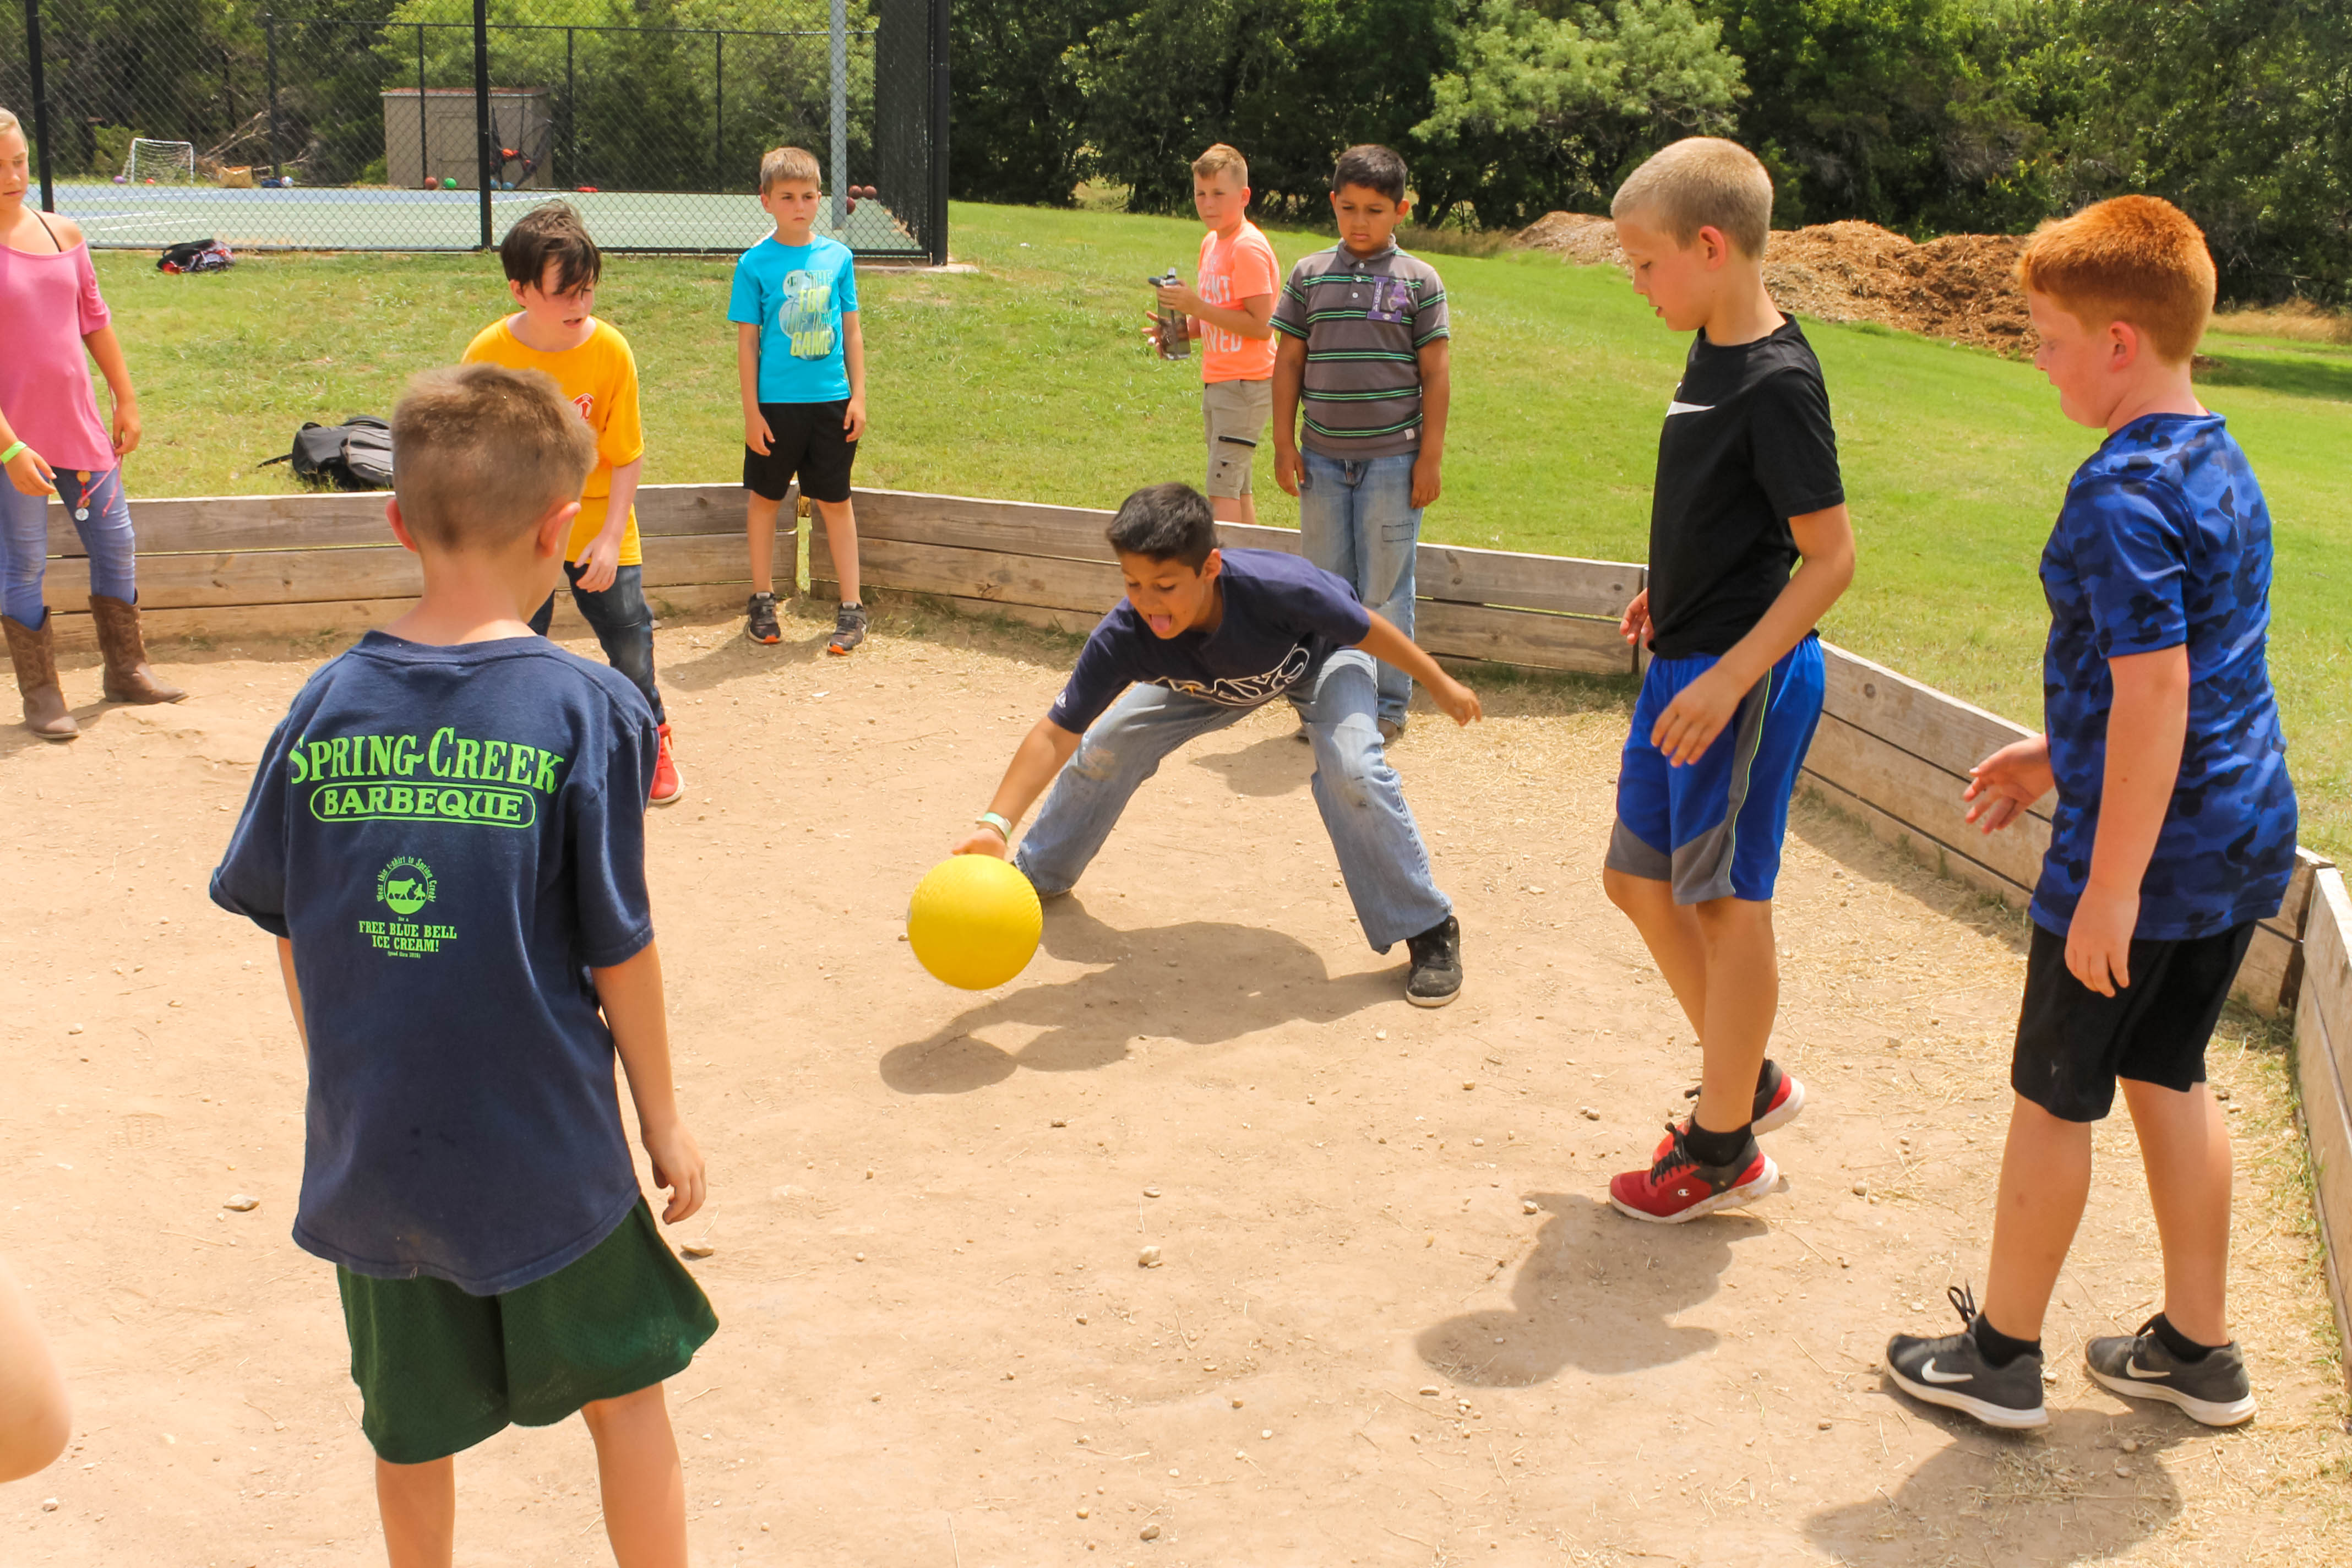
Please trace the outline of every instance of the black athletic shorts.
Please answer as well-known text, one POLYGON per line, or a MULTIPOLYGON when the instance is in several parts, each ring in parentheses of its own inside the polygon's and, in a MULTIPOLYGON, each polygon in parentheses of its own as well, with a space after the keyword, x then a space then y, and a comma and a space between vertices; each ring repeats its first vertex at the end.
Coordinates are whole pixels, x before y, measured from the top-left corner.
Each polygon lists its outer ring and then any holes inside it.
POLYGON ((2205 1051, 2254 929, 2252 921, 2213 935, 2173 941, 2132 941, 2128 957, 2131 984, 2108 998, 2084 986, 2065 965, 2066 939, 2034 924, 2011 1083, 2017 1093, 2062 1120, 2087 1122, 2104 1119, 2112 1108, 2116 1079, 2131 1079, 2184 1093, 2206 1079, 2205 1051))
POLYGON ((852 470, 858 444, 845 437, 846 400, 818 404, 762 404, 759 406, 772 434, 770 451, 763 456, 745 447, 742 483, 748 489, 766 500, 781 501, 796 476, 803 494, 814 501, 841 502, 850 500, 852 470))

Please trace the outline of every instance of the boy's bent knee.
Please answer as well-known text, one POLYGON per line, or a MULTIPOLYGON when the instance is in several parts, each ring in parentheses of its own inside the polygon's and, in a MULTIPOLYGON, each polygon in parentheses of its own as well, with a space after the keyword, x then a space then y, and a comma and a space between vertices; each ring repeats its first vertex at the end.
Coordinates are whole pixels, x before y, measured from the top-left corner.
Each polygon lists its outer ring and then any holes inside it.
POLYGON ((1108 746, 1100 743, 1084 742, 1067 766, 1079 776, 1097 782, 1107 782, 1114 776, 1118 767, 1118 753, 1108 746))

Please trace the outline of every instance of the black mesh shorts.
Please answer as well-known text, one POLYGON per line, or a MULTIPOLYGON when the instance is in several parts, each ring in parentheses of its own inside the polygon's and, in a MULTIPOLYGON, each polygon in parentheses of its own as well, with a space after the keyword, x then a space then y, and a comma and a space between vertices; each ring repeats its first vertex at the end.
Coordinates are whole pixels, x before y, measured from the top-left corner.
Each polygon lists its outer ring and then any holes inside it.
POLYGON ((551 1276, 501 1294, 479 1298, 436 1277, 384 1279, 337 1268, 352 1352, 352 1373, 363 1398, 362 1430, 380 1458, 395 1464, 426 1463, 471 1447, 509 1425, 548 1426, 562 1420, 587 1404, 635 1392, 681 1373, 718 1325, 708 1300, 661 1237, 648 1205, 642 1198, 621 1224, 592 1250, 551 1276))
POLYGON ((2066 939, 2034 924, 2011 1074, 2014 1091, 2062 1120, 2088 1122, 2104 1119, 2112 1108, 2116 1079, 2130 1079, 2184 1093, 2206 1079, 2204 1054, 2255 927, 2251 921, 2214 935, 2173 941, 2132 941, 2128 957, 2131 984, 2108 998, 2084 985, 2065 965, 2066 939))
POLYGON ((762 404, 759 406, 771 433, 770 450, 764 455, 744 447, 743 486, 765 500, 781 501, 796 476, 803 494, 813 500, 835 503, 850 500, 851 477, 858 443, 845 438, 845 400, 821 404, 762 404))

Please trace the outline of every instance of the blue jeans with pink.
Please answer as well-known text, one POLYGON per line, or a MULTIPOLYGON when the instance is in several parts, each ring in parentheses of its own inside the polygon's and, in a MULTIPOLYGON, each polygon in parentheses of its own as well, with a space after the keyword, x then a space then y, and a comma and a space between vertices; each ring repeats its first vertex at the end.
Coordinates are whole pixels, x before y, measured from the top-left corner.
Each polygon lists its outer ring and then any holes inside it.
MULTIPOLYGON (((60 468, 57 471, 58 500, 67 507, 89 560, 90 593, 136 602, 133 531, 120 468, 90 472, 86 484, 76 471, 60 468)), ((0 479, 0 613, 29 628, 38 629, 46 619, 43 587, 48 548, 48 497, 25 495, 9 483, 0 479)))

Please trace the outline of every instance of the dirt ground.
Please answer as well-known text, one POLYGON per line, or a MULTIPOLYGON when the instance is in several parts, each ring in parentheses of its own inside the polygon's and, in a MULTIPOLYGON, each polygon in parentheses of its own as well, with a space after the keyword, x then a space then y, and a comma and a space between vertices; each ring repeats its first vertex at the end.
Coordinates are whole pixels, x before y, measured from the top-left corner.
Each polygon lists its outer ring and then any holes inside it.
MULTIPOLYGON (((1974 344, 2012 355, 2030 353, 2033 342, 2023 295, 2012 279, 2025 236, 1952 235, 1919 243, 1866 222, 1849 220, 1771 233, 1764 268, 1767 287, 1782 309, 1829 321, 1868 321, 1922 335, 1974 344)), ((1555 211, 1519 233, 1517 244, 1557 251, 1585 264, 1624 264, 1610 218, 1555 211)))
MULTIPOLYGON (((1770 1140, 1790 1187, 1750 1209, 1675 1229, 1635 1225, 1605 1207, 1606 1176, 1642 1159, 1696 1070, 1691 1035, 1597 882, 1623 708, 1611 688, 1486 682, 1489 722, 1465 733, 1423 717, 1397 757, 1465 928, 1468 989, 1450 1010, 1419 1013, 1353 929, 1285 715, 1267 711, 1176 758, 1144 792, 1018 982, 981 996, 931 982, 898 941, 907 892, 967 822, 1066 668, 1068 642, 900 607, 852 661, 819 652, 829 620, 791 616, 782 647, 755 648, 725 626, 666 627, 659 648, 690 797, 651 822, 651 871, 687 1112, 710 1159, 712 1205, 672 1237, 716 1249, 696 1265, 723 1328, 670 1394, 686 1455, 697 1563, 922 1565, 1692 1564, 2318 1563, 2352 1556, 2351 1458, 2278 1044, 2234 1024, 2212 1058, 2241 1136, 2238 1323, 2265 1405, 2251 1427, 2219 1435, 2088 1385, 2076 1347, 2152 1312, 2159 1279, 2128 1134, 2108 1124, 2096 1198, 2051 1321, 2053 1426, 2004 1438, 1901 1402, 1875 1364, 1889 1331, 1951 1327, 1945 1286, 1981 1274, 2020 971, 2019 919, 1917 869, 1815 805, 1798 810, 1781 887, 1786 999, 1777 1055, 1811 1087, 1803 1119, 1770 1140)), ((70 748, 0 731, 7 1043, 0 1124, 0 1244, 53 1330, 79 1404, 75 1447, 51 1471, 0 1490, 0 1563, 224 1568, 382 1561, 331 1271, 287 1239, 299 1173, 302 1072, 265 936, 210 907, 204 891, 268 731, 323 647, 178 649, 165 664, 195 695, 169 710, 98 709, 95 667, 67 675, 89 732, 70 748)), ((605 1563, 586 1434, 578 1423, 499 1435, 459 1461, 463 1564, 605 1563)))

